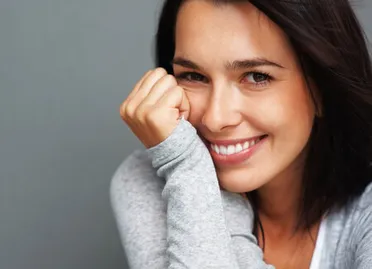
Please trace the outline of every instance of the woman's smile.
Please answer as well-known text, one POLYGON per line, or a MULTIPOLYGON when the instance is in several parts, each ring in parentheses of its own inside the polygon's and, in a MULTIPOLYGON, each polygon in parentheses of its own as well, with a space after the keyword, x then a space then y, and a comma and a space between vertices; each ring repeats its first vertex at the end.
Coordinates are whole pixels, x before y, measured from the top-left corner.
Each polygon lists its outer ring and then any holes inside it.
POLYGON ((265 143, 268 137, 266 134, 262 136, 256 137, 248 140, 242 144, 239 143, 235 145, 231 145, 225 146, 226 145, 207 144, 210 153, 213 159, 215 164, 219 166, 229 166, 239 164, 247 160, 261 147, 263 143, 265 143))

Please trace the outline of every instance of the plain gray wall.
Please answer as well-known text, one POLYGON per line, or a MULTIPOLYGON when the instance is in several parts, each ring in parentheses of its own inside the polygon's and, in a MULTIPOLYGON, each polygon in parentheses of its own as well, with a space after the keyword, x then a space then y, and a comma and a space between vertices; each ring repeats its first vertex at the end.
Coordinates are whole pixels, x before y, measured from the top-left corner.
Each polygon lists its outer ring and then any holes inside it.
MULTIPOLYGON (((118 111, 120 105, 129 93, 134 84, 146 70, 153 67, 153 43, 155 27, 161 0, 107 0, 103 1, 91 0, 2 0, 0 7, 0 269, 82 269, 126 269, 126 263, 109 202, 109 186, 112 175, 125 157, 135 149, 142 146, 121 120, 118 111)), ((369 35, 372 35, 372 0, 359 1, 358 13, 369 35)))

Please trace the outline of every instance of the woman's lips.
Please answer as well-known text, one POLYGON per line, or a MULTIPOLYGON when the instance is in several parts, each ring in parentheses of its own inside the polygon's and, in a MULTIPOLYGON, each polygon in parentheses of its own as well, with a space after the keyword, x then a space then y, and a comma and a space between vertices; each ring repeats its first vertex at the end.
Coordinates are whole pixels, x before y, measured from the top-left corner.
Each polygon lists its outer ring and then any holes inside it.
POLYGON ((207 147, 215 163, 216 164, 220 166, 231 165, 235 165, 240 163, 248 159, 265 143, 268 136, 264 136, 260 141, 251 147, 240 152, 229 155, 225 155, 219 154, 216 152, 211 148, 211 144, 204 139, 203 140, 203 141, 207 147))

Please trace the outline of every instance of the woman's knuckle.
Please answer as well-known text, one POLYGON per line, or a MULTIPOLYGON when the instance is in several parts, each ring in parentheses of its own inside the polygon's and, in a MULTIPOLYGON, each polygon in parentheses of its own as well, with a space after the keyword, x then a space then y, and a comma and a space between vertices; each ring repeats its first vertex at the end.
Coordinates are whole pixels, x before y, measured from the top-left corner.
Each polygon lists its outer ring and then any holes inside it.
POLYGON ((133 118, 135 114, 136 108, 136 107, 130 104, 126 106, 125 110, 125 114, 129 116, 131 118, 133 118))
POLYGON ((161 76, 165 76, 167 73, 165 69, 161 67, 157 67, 154 71, 157 75, 161 76))
POLYGON ((158 118, 156 110, 150 110, 145 119, 147 123, 152 125, 156 122, 158 118))
POLYGON ((136 109, 135 114, 136 118, 141 121, 146 117, 147 117, 147 116, 149 109, 149 105, 144 104, 142 105, 141 105, 136 109))
POLYGON ((174 76, 169 74, 167 74, 165 78, 168 83, 173 84, 177 84, 177 82, 174 76))
POLYGON ((125 116, 127 110, 127 106, 128 106, 127 102, 123 102, 120 106, 119 108, 119 112, 121 116, 125 116))

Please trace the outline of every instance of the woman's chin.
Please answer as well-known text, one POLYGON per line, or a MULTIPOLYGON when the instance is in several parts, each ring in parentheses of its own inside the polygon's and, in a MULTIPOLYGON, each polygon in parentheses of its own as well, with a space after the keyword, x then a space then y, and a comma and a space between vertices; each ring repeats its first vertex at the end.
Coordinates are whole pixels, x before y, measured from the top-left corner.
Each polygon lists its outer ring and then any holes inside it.
POLYGON ((244 193, 252 191, 257 189, 263 185, 261 183, 254 180, 250 180, 249 178, 245 177, 246 178, 234 177, 230 176, 227 178, 223 177, 225 176, 220 176, 219 178, 219 182, 221 189, 231 192, 238 193, 244 193))

